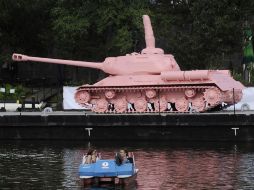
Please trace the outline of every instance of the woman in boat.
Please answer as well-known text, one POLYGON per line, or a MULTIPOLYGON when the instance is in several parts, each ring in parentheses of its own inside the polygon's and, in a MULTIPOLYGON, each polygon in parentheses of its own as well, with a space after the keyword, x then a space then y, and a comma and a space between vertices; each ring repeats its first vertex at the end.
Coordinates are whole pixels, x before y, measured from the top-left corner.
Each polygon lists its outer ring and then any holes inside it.
POLYGON ((88 164, 95 163, 97 159, 97 151, 94 149, 89 149, 86 155, 84 155, 82 163, 84 164, 88 164))
POLYGON ((131 162, 128 160, 128 151, 124 149, 122 149, 118 152, 120 153, 121 162, 122 164, 129 163, 131 162))
POLYGON ((116 158, 115 158, 117 166, 118 165, 119 165, 127 163, 133 163, 133 158, 129 157, 128 155, 128 151, 125 149, 120 149, 119 153, 116 154, 116 158))

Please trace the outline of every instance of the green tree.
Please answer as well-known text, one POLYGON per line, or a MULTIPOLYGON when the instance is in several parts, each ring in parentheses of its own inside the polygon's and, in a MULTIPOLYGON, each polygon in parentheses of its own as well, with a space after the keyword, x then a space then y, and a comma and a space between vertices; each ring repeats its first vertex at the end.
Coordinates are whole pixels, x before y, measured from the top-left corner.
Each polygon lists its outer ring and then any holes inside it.
POLYGON ((157 28, 159 28, 160 35, 163 36, 161 42, 165 48, 174 54, 178 62, 183 69, 212 68, 223 68, 225 63, 222 59, 226 56, 229 56, 235 52, 241 52, 242 42, 242 23, 246 14, 250 15, 254 7, 252 2, 248 0, 248 3, 237 0, 196 0, 198 1, 185 0, 187 1, 179 0, 168 1, 164 0, 159 0, 157 1, 156 17, 161 20, 157 23, 157 28))
MULTIPOLYGON (((250 22, 253 31, 254 1, 250 0, 243 1, 239 0, 174 0, 170 1, 166 0, 91 0, 58 0, 54 1, 50 0, 0 0, 0 64, 11 62, 11 53, 16 52, 24 53, 35 55, 79 60, 98 61, 103 61, 105 57, 123 55, 134 51, 138 52, 145 47, 144 35, 142 19, 142 15, 146 14, 150 15, 156 39, 156 46, 164 49, 166 53, 170 53, 174 55, 182 69, 194 69, 225 68, 228 58, 234 54, 241 55, 243 44, 243 24, 246 20, 250 22)), ((94 82, 98 77, 98 72, 87 69, 81 70, 84 75, 88 77, 90 82, 94 82)), ((67 67, 59 66, 61 70, 71 70, 67 67)))
POLYGON ((25 52, 30 52, 34 54, 38 54, 38 52, 45 54, 49 51, 49 47, 51 47, 50 40, 50 30, 49 7, 52 7, 52 1, 48 0, 0 0, 0 30, 1 52, 2 58, 4 57, 10 61, 11 55, 14 51, 25 52))
POLYGON ((52 10, 53 18, 53 28, 55 36, 55 41, 58 51, 68 55, 67 56, 97 60, 102 60, 107 56, 111 56, 128 53, 138 48, 140 36, 143 36, 143 32, 141 16, 146 13, 150 13, 149 9, 150 3, 144 0, 140 1, 126 1, 116 0, 100 1, 102 0, 88 1, 77 0, 75 1, 59 0, 56 7, 52 10))
MULTIPOLYGON (((87 1, 77 0, 73 1, 65 0, 58 0, 55 7, 51 11, 53 23, 54 41, 56 56, 69 59, 96 61, 103 61, 106 57, 122 55, 134 51, 139 51, 142 46, 144 36, 142 22, 142 15, 151 13, 149 10, 150 2, 146 0, 137 1, 139 0, 130 1, 114 0, 103 1, 101 0, 87 1)), ((80 69, 86 78, 86 82, 92 83, 103 76, 102 72, 95 71, 91 69, 84 69, 76 68, 73 73, 77 73, 80 69)), ((69 69, 72 69, 65 66, 62 66, 69 69)))

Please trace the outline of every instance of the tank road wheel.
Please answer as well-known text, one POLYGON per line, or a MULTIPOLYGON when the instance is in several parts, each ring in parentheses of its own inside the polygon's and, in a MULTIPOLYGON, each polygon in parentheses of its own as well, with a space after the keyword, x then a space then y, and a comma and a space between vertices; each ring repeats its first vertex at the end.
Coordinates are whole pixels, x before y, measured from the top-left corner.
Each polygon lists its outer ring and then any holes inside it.
POLYGON ((122 113, 126 111, 127 109, 127 101, 123 98, 121 99, 117 99, 114 103, 114 107, 116 112, 118 113, 122 113))
POLYGON ((185 96, 189 98, 191 98, 195 96, 196 95, 196 91, 193 89, 186 89, 185 92, 185 96))
POLYGON ((205 109, 206 104, 205 103, 204 96, 203 98, 202 94, 197 94, 199 95, 196 95, 194 99, 192 101, 192 107, 195 111, 200 112, 204 111, 205 109))
POLYGON ((138 112, 145 112, 147 108, 147 101, 144 99, 139 99, 141 98, 137 99, 136 99, 134 103, 135 110, 138 112))
POLYGON ((151 89, 150 90, 146 90, 145 95, 146 93, 146 97, 150 99, 156 97, 156 91, 151 89))
POLYGON ((204 93, 204 96, 205 100, 207 103, 209 107, 213 107, 219 104, 221 100, 221 96, 222 98, 220 90, 217 88, 209 88, 211 89, 206 89, 204 93))
POLYGON ((91 98, 91 96, 89 92, 82 90, 76 92, 74 97, 76 102, 80 104, 84 104, 89 102, 91 98))
POLYGON ((113 90, 109 90, 105 92, 105 97, 108 99, 113 99, 115 96, 115 92, 113 90))
POLYGON ((177 100, 176 98, 175 107, 177 110, 177 111, 182 112, 186 112, 188 109, 189 105, 188 100, 187 100, 184 98, 178 98, 177 100))
POLYGON ((98 99, 94 101, 95 104, 93 110, 95 112, 102 113, 106 111, 107 111, 108 106, 108 102, 104 99, 100 98, 102 99, 98 99))
POLYGON ((162 112, 166 110, 167 110, 167 105, 168 103, 165 97, 160 97, 160 100, 159 98, 155 98, 150 100, 151 103, 154 103, 154 107, 156 112, 162 111, 162 112))

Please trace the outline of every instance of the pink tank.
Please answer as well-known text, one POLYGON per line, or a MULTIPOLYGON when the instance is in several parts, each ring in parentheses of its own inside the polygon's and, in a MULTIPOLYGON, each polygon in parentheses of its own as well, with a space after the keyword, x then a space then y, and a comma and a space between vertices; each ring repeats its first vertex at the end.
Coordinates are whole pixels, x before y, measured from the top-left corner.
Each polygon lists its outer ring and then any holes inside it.
POLYGON ((75 97, 76 102, 84 106, 88 104, 92 105, 93 112, 103 113, 107 112, 118 113, 138 112, 142 113, 147 112, 186 112, 190 111, 200 112, 204 112, 213 108, 222 108, 222 105, 231 105, 240 101, 242 96, 242 89, 245 87, 239 82, 234 80, 230 74, 230 70, 203 70, 181 71, 172 54, 164 54, 163 50, 159 48, 155 48, 155 40, 149 16, 144 15, 143 19, 145 34, 146 48, 139 53, 134 52, 123 56, 105 58, 105 62, 99 63, 45 58, 33 57, 14 53, 12 57, 14 61, 31 61, 71 65, 83 67, 97 68, 109 74, 108 77, 92 85, 86 84, 81 86, 76 90, 75 97))

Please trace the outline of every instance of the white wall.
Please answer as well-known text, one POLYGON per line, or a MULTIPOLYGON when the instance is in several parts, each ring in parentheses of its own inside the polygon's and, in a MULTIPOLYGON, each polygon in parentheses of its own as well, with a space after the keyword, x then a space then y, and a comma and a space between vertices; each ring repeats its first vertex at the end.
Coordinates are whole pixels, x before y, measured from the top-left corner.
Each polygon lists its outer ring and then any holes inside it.
MULTIPOLYGON (((235 109, 237 110, 241 110, 243 105, 246 104, 249 106, 250 110, 254 110, 254 87, 248 87, 244 89, 243 92, 243 96, 240 102, 235 105, 235 109)), ((233 110, 234 108, 234 106, 231 106, 226 109, 227 110, 233 110)))
POLYGON ((83 107, 75 102, 74 96, 75 92, 78 87, 74 87, 64 86, 63 89, 63 108, 64 110, 81 109, 86 110, 90 108, 88 107, 83 107))

